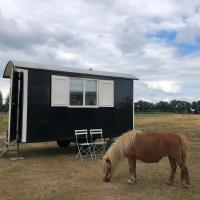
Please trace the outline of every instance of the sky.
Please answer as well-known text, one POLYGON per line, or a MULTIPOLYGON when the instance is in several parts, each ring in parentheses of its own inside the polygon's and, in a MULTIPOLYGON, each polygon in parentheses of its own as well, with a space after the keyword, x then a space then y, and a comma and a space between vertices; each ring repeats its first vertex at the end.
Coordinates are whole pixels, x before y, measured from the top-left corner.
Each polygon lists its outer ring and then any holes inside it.
POLYGON ((144 100, 153 102, 164 101, 169 101, 175 99, 188 101, 190 102, 199 100, 200 90, 200 0, 142 0, 138 1, 134 0, 76 0, 72 1, 68 0, 2 0, 0 3, 0 89, 5 97, 9 92, 9 80, 2 78, 3 72, 7 62, 12 59, 22 61, 57 65, 87 69, 91 68, 95 70, 111 71, 131 74, 137 76, 140 80, 135 82, 135 101, 144 100))

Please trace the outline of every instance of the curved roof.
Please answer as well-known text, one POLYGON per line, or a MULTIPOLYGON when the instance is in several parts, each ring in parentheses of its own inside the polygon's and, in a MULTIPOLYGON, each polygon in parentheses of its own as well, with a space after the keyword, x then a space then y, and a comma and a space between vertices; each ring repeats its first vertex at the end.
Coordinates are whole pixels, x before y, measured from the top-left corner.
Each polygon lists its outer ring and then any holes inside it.
POLYGON ((32 63, 17 61, 9 61, 6 66, 5 70, 4 71, 3 78, 10 78, 12 69, 13 68, 19 67, 20 68, 37 69, 48 70, 57 71, 74 73, 90 75, 94 75, 112 77, 124 78, 127 79, 138 80, 138 78, 130 74, 119 73, 115 72, 103 71, 99 71, 88 69, 84 69, 68 67, 63 67, 54 65, 50 65, 42 64, 32 63))

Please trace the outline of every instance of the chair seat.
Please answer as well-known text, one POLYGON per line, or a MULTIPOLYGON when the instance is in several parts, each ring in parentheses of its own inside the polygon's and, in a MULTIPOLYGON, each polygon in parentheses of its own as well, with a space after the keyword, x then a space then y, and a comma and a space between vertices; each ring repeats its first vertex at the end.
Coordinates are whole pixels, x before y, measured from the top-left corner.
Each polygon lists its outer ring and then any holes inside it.
POLYGON ((106 142, 93 142, 94 145, 102 145, 108 143, 106 142))
POLYGON ((82 143, 78 145, 82 146, 88 146, 93 144, 91 143, 82 143))

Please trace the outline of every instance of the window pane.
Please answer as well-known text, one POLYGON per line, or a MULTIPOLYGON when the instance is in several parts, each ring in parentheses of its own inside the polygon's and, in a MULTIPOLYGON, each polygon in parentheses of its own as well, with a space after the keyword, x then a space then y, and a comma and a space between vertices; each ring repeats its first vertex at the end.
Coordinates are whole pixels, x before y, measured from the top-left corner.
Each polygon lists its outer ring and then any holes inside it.
POLYGON ((97 81, 95 80, 86 80, 85 83, 85 104, 88 105, 97 105, 97 81))
POLYGON ((83 80, 79 79, 70 79, 70 105, 80 106, 83 105, 83 80))

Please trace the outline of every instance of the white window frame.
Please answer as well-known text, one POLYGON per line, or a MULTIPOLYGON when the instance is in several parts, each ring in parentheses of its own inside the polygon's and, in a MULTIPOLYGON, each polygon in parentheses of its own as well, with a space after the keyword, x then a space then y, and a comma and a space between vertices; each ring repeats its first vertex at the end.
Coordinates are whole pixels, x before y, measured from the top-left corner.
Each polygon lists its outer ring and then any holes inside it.
POLYGON ((99 86, 98 88, 99 82, 97 79, 84 78, 74 77, 69 77, 69 82, 68 97, 68 103, 69 101, 68 107, 71 108, 97 108, 99 107, 98 102, 99 102, 98 98, 99 100, 99 94, 98 96, 99 90, 99 86), (76 79, 83 80, 83 105, 70 105, 70 79, 76 79), (97 92, 96 90, 97 98, 97 104, 95 105, 85 105, 85 96, 86 92, 85 83, 87 80, 93 80, 97 82, 97 92))

